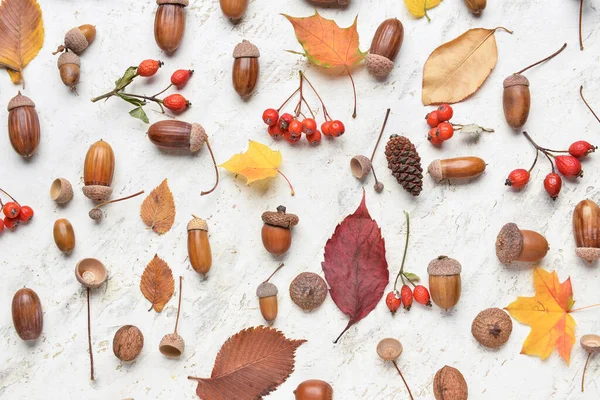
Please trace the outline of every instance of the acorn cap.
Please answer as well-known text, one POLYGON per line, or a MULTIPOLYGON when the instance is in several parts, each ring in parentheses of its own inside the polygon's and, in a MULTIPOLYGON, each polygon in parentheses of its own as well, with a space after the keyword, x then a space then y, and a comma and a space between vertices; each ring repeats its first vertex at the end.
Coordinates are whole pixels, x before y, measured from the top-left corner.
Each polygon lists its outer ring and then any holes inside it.
POLYGON ((323 278, 317 274, 310 272, 304 272, 300 274, 291 282, 289 290, 292 301, 301 308, 306 311, 312 311, 321 305, 324 301, 327 295, 327 286, 323 278))
POLYGON ((178 358, 184 351, 185 346, 184 341, 182 337, 176 333, 172 333, 164 336, 161 340, 159 347, 160 352, 167 357, 172 358, 178 358))
POLYGON ((460 275, 462 268, 460 262, 452 258, 447 257, 442 255, 431 261, 428 266, 427 271, 429 275, 441 276, 460 275))
POLYGON ((28 106, 29 107, 34 107, 35 109, 35 103, 29 98, 21 94, 19 90, 18 94, 9 101, 7 109, 10 111, 15 108, 28 106))
POLYGON ((600 248, 582 247, 576 249, 576 255, 590 263, 592 262, 600 259, 600 248))
POLYGON ((195 152, 200 150, 205 142, 207 141, 208 137, 204 129, 200 124, 196 123, 192 123, 191 127, 190 140, 190 151, 195 152))
POLYGON ((387 77, 394 67, 394 63, 386 57, 380 55, 368 53, 365 58, 368 71, 373 75, 377 77, 387 77))
POLYGON ((380 341, 377 346, 376 350, 379 357, 387 361, 393 361, 397 359, 401 354, 403 350, 403 346, 397 339, 391 338, 385 338, 380 341))
POLYGON ((189 0, 157 0, 157 5, 168 4, 180 5, 184 7, 185 7, 189 5, 189 0))
POLYGON ((352 158, 350 164, 351 170, 353 175, 358 179, 363 179, 367 177, 371 169, 372 164, 369 158, 363 155, 357 155, 352 158))
POLYGON ((237 59, 238 58, 256 58, 260 57, 260 53, 258 48, 250 42, 244 39, 244 40, 235 46, 233 53, 233 57, 237 59))
POLYGON ((503 226, 497 237, 496 244, 496 254, 498 258, 503 264, 507 265, 516 260, 517 260, 521 253, 523 245, 523 236, 517 225, 513 223, 508 223, 503 226))
POLYGON ((87 48, 89 44, 86 37, 81 30, 77 27, 71 29, 65 34, 64 43, 65 47, 76 53, 80 53, 87 48))
POLYGON ((72 186, 69 181, 63 178, 58 178, 53 181, 50 190, 50 198, 58 204, 64 204, 70 201, 73 197, 73 191, 72 186))
POLYGON ((503 83, 504 88, 508 88, 508 87, 521 85, 524 86, 529 86, 529 82, 527 78, 524 76, 520 74, 513 74, 506 78, 503 83))
POLYGON ((264 223, 275 226, 286 228, 290 228, 298 224, 299 218, 294 214, 290 214, 286 213, 286 207, 280 205, 276 208, 279 211, 273 212, 268 211, 263 213, 261 217, 264 223))
POLYGON ((73 52, 67 51, 61 54, 58 59, 57 64, 58 68, 59 68, 66 64, 74 64, 78 66, 80 66, 80 59, 78 55, 73 52))
POLYGON ((498 348, 508 341, 509 338, 512 331, 512 321, 509 315, 504 310, 497 308, 489 308, 479 313, 473 321, 471 329, 472 334, 477 341, 482 345, 489 348, 498 348))
POLYGON ((194 216, 194 217, 187 225, 187 231, 196 230, 208 231, 208 227, 207 222, 203 219, 194 216))
POLYGON ((589 353, 596 353, 600 352, 600 337, 599 335, 591 334, 586 334, 581 337, 580 342, 581 346, 589 353))
POLYGON ((106 280, 108 276, 108 273, 105 267, 99 260, 92 258, 87 258, 79 261, 75 268, 75 274, 77 281, 87 288, 96 288, 102 285, 106 280))
POLYGON ((436 159, 430 163, 428 167, 428 171, 431 177, 437 182, 444 180, 442 170, 441 161, 440 159, 436 159))
POLYGON ((273 284, 269 282, 262 282, 257 288, 256 292, 256 296, 260 298, 270 297, 275 296, 279 293, 277 287, 273 284))
POLYGON ((112 188, 108 186, 94 185, 87 185, 82 188, 84 195, 90 199, 98 202, 107 200, 111 196, 112 192, 112 188))

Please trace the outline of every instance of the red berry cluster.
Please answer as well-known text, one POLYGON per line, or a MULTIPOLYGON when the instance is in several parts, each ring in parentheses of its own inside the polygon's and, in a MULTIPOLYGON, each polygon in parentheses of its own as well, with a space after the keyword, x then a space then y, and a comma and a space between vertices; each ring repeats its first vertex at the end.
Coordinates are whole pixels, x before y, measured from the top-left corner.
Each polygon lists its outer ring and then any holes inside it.
POLYGON ((312 145, 316 145, 320 143, 322 138, 322 134, 329 137, 339 137, 345 133, 345 128, 342 122, 331 118, 321 98, 314 87, 300 70, 300 82, 299 86, 285 101, 278 109, 270 108, 266 109, 263 113, 262 118, 264 122, 268 127, 268 132, 271 137, 275 139, 279 139, 283 136, 289 143, 295 143, 299 141, 304 133, 308 142, 312 145), (323 109, 324 121, 321 125, 321 130, 319 130, 315 115, 308 104, 303 92, 303 85, 304 81, 308 84, 320 101, 323 109), (279 114, 283 108, 297 93, 300 97, 293 113, 287 113, 279 114), (302 111, 304 104, 312 117, 306 117, 302 111))
POLYGON ((4 219, 0 218, 0 232, 2 232, 5 227, 13 232, 20 223, 27 223, 33 217, 34 213, 31 207, 26 205, 22 206, 9 194, 0 188, 0 191, 7 195, 12 201, 3 204, 0 198, 0 208, 4 215, 4 219))
POLYGON ((572 143, 568 150, 552 150, 542 147, 535 143, 527 132, 522 132, 528 140, 536 149, 536 155, 533 164, 529 170, 521 169, 516 169, 510 172, 504 184, 517 189, 523 188, 530 181, 530 174, 537 162, 540 152, 546 157, 551 165, 552 171, 544 178, 544 187, 546 191, 553 200, 556 200, 562 187, 562 179, 560 175, 556 173, 556 170, 565 177, 579 177, 583 176, 583 171, 579 159, 582 158, 595 151, 598 148, 585 141, 579 141, 572 143), (557 155, 557 153, 567 153, 570 155, 557 155))
MULTIPOLYGON (((185 97, 180 94, 173 94, 166 97, 161 101, 164 106, 170 110, 177 113, 185 111, 191 104, 185 97)), ((144 77, 150 77, 155 75, 164 63, 157 60, 148 59, 141 62, 137 69, 137 75, 144 77)), ((158 94, 161 94, 172 86, 176 86, 180 90, 185 86, 193 74, 193 70, 185 70, 181 69, 174 72, 171 77, 171 85, 158 94)))
POLYGON ((452 138, 454 131, 454 126, 449 122, 453 115, 453 110, 451 106, 447 104, 442 104, 435 110, 427 114, 425 118, 430 128, 427 138, 433 145, 441 145, 446 140, 452 138))

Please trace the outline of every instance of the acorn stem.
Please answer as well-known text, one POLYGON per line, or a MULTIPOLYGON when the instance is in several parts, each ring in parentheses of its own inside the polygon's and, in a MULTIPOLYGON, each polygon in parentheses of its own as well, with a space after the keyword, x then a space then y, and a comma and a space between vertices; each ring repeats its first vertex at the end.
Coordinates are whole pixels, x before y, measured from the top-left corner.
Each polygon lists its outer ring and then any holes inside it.
POLYGON ((143 190, 134 194, 121 198, 113 200, 103 202, 94 207, 96 209, 97 209, 108 204, 114 203, 129 199, 140 195, 144 193, 144 190, 143 190))
POLYGON ((179 285, 179 295, 177 313, 176 322, 174 332, 175 336, 177 333, 178 323, 180 315, 181 302, 182 298, 182 282, 183 278, 184 277, 180 276, 179 285))
POLYGON ((583 51, 584 49, 582 35, 582 24, 583 4, 583 0, 580 0, 579 22, 579 36, 580 50, 583 51))
POLYGON ((567 43, 563 43, 565 44, 557 51, 551 55, 533 64, 532 64, 516 73, 516 75, 522 74, 524 72, 531 68, 551 59, 562 52, 567 46, 567 43))
POLYGON ((372 162, 374 158, 377 149, 385 129, 391 110, 389 107, 386 112, 385 118, 376 143, 371 156, 370 161, 372 162))
POLYGON ((295 195, 295 191, 291 183, 287 177, 278 169, 277 171, 287 182, 290 187, 291 191, 291 195, 293 196, 295 195))
MULTIPOLYGON (((408 247, 410 232, 410 222, 409 215, 405 210, 404 212, 406 219, 406 224, 407 228, 406 235, 405 245, 403 257, 401 267, 398 273, 394 283, 394 291, 396 291, 397 283, 400 276, 403 275, 403 271, 408 247)), ((402 281, 404 282, 403 278, 402 281)))
POLYGON ((91 290, 88 286, 87 291, 87 314, 88 336, 88 341, 90 361, 90 368, 91 380, 94 381, 94 366, 92 346, 91 337, 91 320, 90 313, 91 315, 90 308, 90 292, 91 290))
POLYGON ((403 381, 406 387, 409 394, 411 400, 414 400, 410 389, 397 364, 395 360, 391 360, 399 374, 403 381))
POLYGON ((583 94, 583 86, 584 85, 580 86, 580 96, 584 102, 587 107, 597 120, 599 122, 600 122, 600 118, 598 116, 591 107, 586 100, 583 94))
POLYGON ((216 181, 214 185, 209 191, 205 191, 201 192, 201 196, 203 196, 211 193, 215 190, 219 183, 219 173, 214 154, 208 140, 206 140, 206 144, 211 156, 215 170, 216 177, 216 181))
POLYGON ((280 264, 276 269, 263 283, 267 283, 284 265, 284 263, 280 263, 280 264))
POLYGON ((583 370, 582 377, 581 391, 584 392, 584 389, 585 375, 589 361, 593 353, 590 352, 587 357, 585 365, 583 370))

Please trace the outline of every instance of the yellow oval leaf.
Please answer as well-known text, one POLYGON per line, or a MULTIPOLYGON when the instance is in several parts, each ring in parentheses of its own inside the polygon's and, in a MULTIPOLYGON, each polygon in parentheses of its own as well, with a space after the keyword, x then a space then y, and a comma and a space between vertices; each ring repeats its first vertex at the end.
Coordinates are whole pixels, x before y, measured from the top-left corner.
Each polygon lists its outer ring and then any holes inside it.
POLYGON ((424 66, 422 100, 424 105, 459 102, 475 93, 487 78, 497 63, 497 48, 494 34, 498 28, 492 29, 477 28, 469 30, 455 39, 440 46, 432 52, 424 66))
POLYGON ((405 3, 410 13, 417 18, 421 18, 426 16, 429 21, 430 19, 427 14, 427 10, 431 9, 439 5, 442 0, 405 0, 405 3))

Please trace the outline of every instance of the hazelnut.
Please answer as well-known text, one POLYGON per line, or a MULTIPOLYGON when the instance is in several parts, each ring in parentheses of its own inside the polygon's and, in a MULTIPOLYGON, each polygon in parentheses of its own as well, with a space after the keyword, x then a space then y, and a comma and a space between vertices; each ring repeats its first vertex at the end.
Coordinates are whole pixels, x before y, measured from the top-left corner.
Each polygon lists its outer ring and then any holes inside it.
POLYGON ((461 265, 457 260, 444 256, 440 256, 429 263, 427 271, 429 275, 429 285, 432 301, 439 307, 447 310, 455 306, 459 300, 461 292, 461 265))
POLYGON ((287 214, 285 206, 278 206, 276 212, 264 212, 262 215, 262 219, 264 223, 261 234, 263 244, 266 250, 275 256, 279 256, 287 252, 291 245, 292 237, 291 228, 299 223, 299 218, 294 214, 287 214))
POLYGON ((433 383, 434 395, 436 400, 468 400, 468 389, 466 381, 460 371, 450 366, 445 366, 435 374, 433 383))
POLYGON ((299 384, 295 391, 294 389, 295 400, 333 400, 333 389, 330 384, 326 382, 321 380, 311 379, 312 380, 307 380, 299 384))
POLYGON ((289 290, 292 301, 301 308, 306 311, 312 311, 321 305, 324 301, 327 295, 327 286, 323 278, 317 274, 310 272, 304 272, 300 274, 291 282, 289 290))
POLYGON ((584 200, 577 204, 573 213, 573 231, 577 247, 576 252, 577 255, 590 263, 600 259, 600 207, 594 202, 590 200, 584 200))
POLYGON ((497 308, 488 308, 477 315, 472 324, 471 331, 475 339, 482 345, 489 348, 498 348, 507 342, 512 331, 512 321, 509 315, 504 310, 497 308))
POLYGON ((130 325, 125 325, 116 332, 113 341, 113 351, 116 357, 122 361, 133 361, 141 353, 144 342, 144 338, 142 332, 137 327, 130 325))
POLYGON ((514 261, 529 262, 536 262, 545 257, 549 249, 547 240, 540 234, 536 232, 527 230, 520 230, 516 224, 512 223, 504 225, 497 237, 496 244, 496 253, 498 258, 503 264, 508 265, 514 261))

